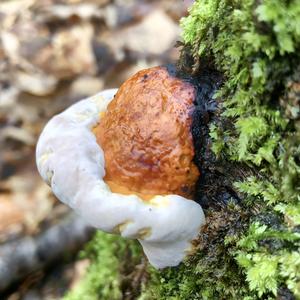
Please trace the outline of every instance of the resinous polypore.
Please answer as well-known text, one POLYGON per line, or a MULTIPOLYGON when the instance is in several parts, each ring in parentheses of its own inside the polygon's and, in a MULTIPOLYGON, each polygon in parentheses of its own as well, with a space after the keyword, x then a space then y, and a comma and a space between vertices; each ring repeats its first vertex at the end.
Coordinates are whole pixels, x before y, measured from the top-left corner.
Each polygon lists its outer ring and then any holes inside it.
POLYGON ((191 128, 196 90, 192 84, 171 74, 166 67, 154 67, 139 72, 129 79, 118 89, 105 90, 92 97, 82 100, 51 119, 43 130, 37 145, 36 156, 38 169, 42 177, 51 187, 56 197, 73 209, 94 227, 110 233, 117 233, 126 238, 138 239, 151 264, 157 268, 177 265, 193 250, 192 241, 196 239, 205 221, 204 213, 200 205, 192 200, 196 182, 201 174, 193 161, 194 149, 191 128))

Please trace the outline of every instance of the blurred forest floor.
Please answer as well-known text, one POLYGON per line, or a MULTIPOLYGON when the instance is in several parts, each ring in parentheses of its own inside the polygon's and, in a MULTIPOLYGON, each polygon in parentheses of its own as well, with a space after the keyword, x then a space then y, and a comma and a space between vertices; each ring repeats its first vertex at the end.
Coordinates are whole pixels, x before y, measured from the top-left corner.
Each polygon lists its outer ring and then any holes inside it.
MULTIPOLYGON (((57 201, 46 184, 40 178, 35 167, 35 144, 44 125, 52 116, 78 100, 94 94, 103 89, 117 87, 132 74, 141 69, 174 61, 178 58, 178 50, 174 46, 179 38, 179 29, 178 22, 192 1, 173 1, 169 0, 155 1, 118 1, 100 0, 96 1, 56 0, 18 0, 18 1, 0 1, 0 230, 0 247, 26 236, 36 236, 61 220, 69 213, 68 208, 57 201)), ((0 298, 12 300, 25 299, 60 299, 67 289, 75 286, 88 264, 87 261, 69 259, 67 264, 57 264, 49 269, 35 271, 13 287, 0 298)))

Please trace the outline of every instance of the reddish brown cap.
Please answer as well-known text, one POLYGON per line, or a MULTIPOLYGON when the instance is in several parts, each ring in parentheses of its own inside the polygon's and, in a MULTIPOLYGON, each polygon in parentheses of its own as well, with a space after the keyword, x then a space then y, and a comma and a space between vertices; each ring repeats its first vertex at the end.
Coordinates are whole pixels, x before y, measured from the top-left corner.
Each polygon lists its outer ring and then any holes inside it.
POLYGON ((165 67, 154 67, 139 72, 127 80, 119 89, 115 97, 109 105, 107 111, 94 130, 98 143, 104 151, 106 175, 104 179, 114 192, 129 194, 135 193, 145 199, 150 199, 153 195, 176 194, 191 198, 195 184, 199 176, 199 171, 193 161, 194 153, 193 141, 191 133, 192 113, 194 109, 195 89, 191 84, 169 74, 165 67))

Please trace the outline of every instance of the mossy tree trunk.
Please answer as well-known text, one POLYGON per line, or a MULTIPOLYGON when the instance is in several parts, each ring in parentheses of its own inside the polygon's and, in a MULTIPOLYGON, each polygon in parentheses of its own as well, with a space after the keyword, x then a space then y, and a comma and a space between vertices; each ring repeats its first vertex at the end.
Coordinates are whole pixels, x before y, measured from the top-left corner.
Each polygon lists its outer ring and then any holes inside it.
MULTIPOLYGON (((198 132, 193 133, 195 143, 200 150, 196 158, 201 166, 202 176, 197 199, 206 210, 207 224, 199 239, 196 254, 178 267, 155 272, 150 266, 140 277, 141 299, 300 299, 300 105, 300 0, 241 1, 217 0, 198 0, 192 6, 188 17, 182 19, 183 37, 183 54, 179 64, 181 68, 198 76, 207 91, 205 103, 198 115, 198 132)), ((99 290, 93 288, 94 299, 117 299, 122 296, 104 298, 99 290)), ((86 284, 85 293, 89 293, 89 285, 86 284)), ((101 265, 99 269, 90 271, 101 273, 101 265)), ((132 272, 140 268, 136 266, 131 268, 132 272)), ((137 299, 136 293, 132 298, 137 299)))

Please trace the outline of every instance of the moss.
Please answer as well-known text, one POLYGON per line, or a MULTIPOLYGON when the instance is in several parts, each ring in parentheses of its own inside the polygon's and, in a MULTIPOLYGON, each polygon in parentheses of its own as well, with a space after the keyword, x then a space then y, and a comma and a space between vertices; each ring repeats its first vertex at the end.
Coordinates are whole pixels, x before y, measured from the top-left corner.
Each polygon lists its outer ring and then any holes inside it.
POLYGON ((161 271, 151 269, 148 285, 144 289, 143 296, 147 295, 147 299, 241 299, 247 290, 247 286, 245 283, 245 277, 239 268, 233 255, 236 235, 244 230, 244 219, 247 219, 247 215, 241 211, 240 207, 231 203, 227 208, 221 211, 213 211, 207 212, 207 224, 198 242, 197 253, 186 261, 176 268, 171 268, 161 271))
MULTIPOLYGON (((64 300, 94 300, 92 299, 111 300, 124 299, 124 296, 129 290, 131 294, 134 289, 136 293, 138 293, 142 278, 139 264, 141 263, 141 250, 137 242, 125 240, 118 236, 108 234, 101 232, 97 232, 93 240, 89 243, 81 254, 81 258, 89 258, 91 263, 86 275, 75 289, 70 291, 64 298, 64 300), (140 277, 136 278, 137 272, 140 277), (138 268, 139 272, 135 269, 138 268)), ((135 296, 134 294, 128 296, 135 296)))

